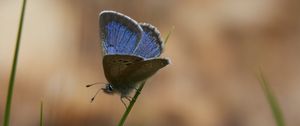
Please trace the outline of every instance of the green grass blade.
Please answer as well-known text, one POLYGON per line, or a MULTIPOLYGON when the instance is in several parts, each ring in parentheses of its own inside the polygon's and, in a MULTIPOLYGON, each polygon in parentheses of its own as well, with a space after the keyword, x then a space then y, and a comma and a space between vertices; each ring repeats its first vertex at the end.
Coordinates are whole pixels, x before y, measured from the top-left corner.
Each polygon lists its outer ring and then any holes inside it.
POLYGON ((139 87, 136 92, 129 105, 123 115, 121 119, 118 124, 118 126, 123 126, 130 112, 133 107, 133 106, 135 103, 138 97, 144 86, 145 82, 143 82, 139 87))
POLYGON ((165 46, 170 36, 174 30, 175 28, 175 26, 172 27, 172 28, 168 33, 164 41, 164 44, 165 46))
POLYGON ((16 71, 17 65, 18 57, 20 42, 22 31, 24 17, 26 4, 26 0, 23 0, 23 3, 20 17, 19 24, 18 32, 16 42, 14 55, 12 68, 11 71, 8 90, 6 101, 6 105, 5 109, 3 126, 9 126, 10 116, 11 103, 13 94, 14 84, 16 71))
POLYGON ((40 110, 40 126, 43 126, 43 101, 41 101, 40 110))
POLYGON ((268 101, 269 104, 272 111, 273 117, 275 119, 277 126, 285 126, 284 116, 283 115, 279 104, 276 98, 272 92, 271 88, 270 88, 268 83, 263 74, 261 70, 260 70, 258 74, 258 78, 260 82, 260 84, 268 101))

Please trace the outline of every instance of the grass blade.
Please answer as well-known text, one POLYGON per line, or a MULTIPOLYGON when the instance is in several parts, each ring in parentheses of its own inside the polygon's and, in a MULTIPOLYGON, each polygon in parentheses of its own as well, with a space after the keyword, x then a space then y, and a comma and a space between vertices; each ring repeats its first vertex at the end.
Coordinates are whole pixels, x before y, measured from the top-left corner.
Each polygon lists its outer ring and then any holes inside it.
POLYGON ((175 26, 172 27, 172 28, 168 33, 164 41, 164 44, 165 46, 170 36, 174 30, 175 28, 175 26))
POLYGON ((4 118, 3 126, 9 126, 10 116, 11 103, 13 94, 14 84, 16 71, 18 58, 19 49, 21 36, 22 32, 23 24, 24 17, 26 4, 26 0, 23 0, 22 8, 21 13, 20 19, 19 22, 18 32, 16 42, 14 55, 12 68, 11 71, 9 84, 7 96, 6 101, 6 105, 5 109, 4 118))
POLYGON ((278 103, 277 99, 276 98, 272 92, 271 88, 270 88, 268 83, 263 74, 261 70, 260 70, 258 74, 258 78, 260 82, 260 84, 268 101, 269 104, 272 111, 273 118, 275 119, 277 126, 285 126, 284 116, 283 115, 279 104, 278 103))
POLYGON ((40 126, 43 126, 43 101, 41 101, 40 110, 40 126))
POLYGON ((143 82, 139 87, 136 92, 129 105, 123 115, 121 119, 118 124, 118 126, 123 126, 130 112, 133 107, 133 106, 135 103, 138 97, 144 86, 145 82, 143 82))

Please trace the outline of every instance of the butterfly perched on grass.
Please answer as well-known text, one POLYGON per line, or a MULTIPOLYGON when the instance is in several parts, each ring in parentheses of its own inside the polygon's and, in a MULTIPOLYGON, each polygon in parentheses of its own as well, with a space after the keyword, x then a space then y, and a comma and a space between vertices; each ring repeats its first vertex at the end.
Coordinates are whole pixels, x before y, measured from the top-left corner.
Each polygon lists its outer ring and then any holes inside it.
POLYGON ((160 37, 160 33, 155 27, 150 24, 144 23, 137 23, 136 21, 125 15, 114 11, 102 11, 99 16, 100 18, 99 22, 100 26, 100 34, 102 42, 103 55, 103 63, 104 73, 106 78, 108 82, 102 90, 108 94, 112 94, 116 93, 120 94, 122 103, 126 106, 122 98, 130 99, 129 93, 134 90, 138 84, 142 83, 157 72, 159 70, 164 67, 170 63, 168 59, 163 58, 159 58, 163 50, 163 43, 160 37))

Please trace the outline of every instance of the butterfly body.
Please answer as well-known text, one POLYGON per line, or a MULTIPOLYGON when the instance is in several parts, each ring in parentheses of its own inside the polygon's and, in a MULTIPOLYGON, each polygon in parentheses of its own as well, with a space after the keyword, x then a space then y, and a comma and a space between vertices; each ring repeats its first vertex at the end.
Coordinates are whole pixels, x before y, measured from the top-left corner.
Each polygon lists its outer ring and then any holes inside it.
POLYGON ((135 89, 138 84, 145 81, 159 70, 169 64, 169 59, 159 58, 163 48, 158 30, 153 26, 149 24, 143 23, 138 23, 134 20, 127 16, 114 11, 104 11, 100 13, 100 30, 102 41, 102 46, 104 55, 103 58, 103 63, 104 73, 106 78, 109 83, 103 88, 102 88, 104 92, 108 94, 119 93, 121 96, 121 98, 128 96, 131 91, 135 89))

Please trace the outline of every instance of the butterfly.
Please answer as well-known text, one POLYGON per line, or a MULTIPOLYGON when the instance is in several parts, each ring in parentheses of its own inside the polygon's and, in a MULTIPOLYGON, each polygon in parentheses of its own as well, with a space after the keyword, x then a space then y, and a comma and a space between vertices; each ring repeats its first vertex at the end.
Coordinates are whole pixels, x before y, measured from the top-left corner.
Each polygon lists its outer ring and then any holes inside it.
POLYGON ((118 12, 112 11, 102 11, 99 16, 100 32, 102 43, 101 43, 103 51, 103 67, 105 76, 108 82, 102 90, 107 94, 112 94, 116 93, 120 94, 120 98, 123 104, 126 106, 123 100, 123 98, 130 100, 129 94, 135 89, 137 85, 144 82, 162 68, 168 65, 171 62, 167 59, 163 58, 159 58, 163 50, 163 43, 160 37, 160 34, 156 27, 150 24, 144 23, 138 23, 134 20, 127 16, 118 12))

